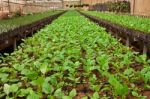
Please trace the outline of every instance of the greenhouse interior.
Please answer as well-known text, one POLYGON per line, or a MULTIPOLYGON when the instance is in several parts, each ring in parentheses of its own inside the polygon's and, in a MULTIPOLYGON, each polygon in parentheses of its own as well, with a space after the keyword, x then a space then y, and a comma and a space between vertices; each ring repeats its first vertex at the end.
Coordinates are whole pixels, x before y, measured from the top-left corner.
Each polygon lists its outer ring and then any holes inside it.
POLYGON ((0 99, 150 99, 150 0, 0 0, 0 99))

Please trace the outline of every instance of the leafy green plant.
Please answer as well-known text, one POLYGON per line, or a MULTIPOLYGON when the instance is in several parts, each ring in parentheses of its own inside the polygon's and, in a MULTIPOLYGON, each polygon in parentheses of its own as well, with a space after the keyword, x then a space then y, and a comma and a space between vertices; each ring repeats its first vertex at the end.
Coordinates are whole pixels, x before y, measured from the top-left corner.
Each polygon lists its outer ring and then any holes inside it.
POLYGON ((72 91, 70 91, 69 96, 63 96, 62 99, 73 99, 77 94, 75 89, 72 89, 72 91))
POLYGON ((146 84, 149 82, 150 82, 150 67, 148 66, 146 66, 141 70, 141 74, 146 84))
POLYGON ((82 16, 80 16, 78 12, 74 11, 69 11, 60 17, 51 24, 47 26, 39 31, 32 37, 23 40, 25 41, 19 46, 17 50, 10 54, 6 54, 6 57, 0 56, 0 59, 2 59, 0 66, 0 98, 4 99, 7 98, 16 98, 39 99, 43 98, 54 99, 54 98, 61 99, 70 99, 78 97, 80 93, 86 93, 87 96, 81 97, 84 99, 90 98, 95 99, 106 99, 111 97, 116 98, 124 98, 130 94, 129 91, 133 91, 140 93, 137 95, 133 92, 133 96, 139 99, 141 89, 135 84, 139 79, 143 78, 145 82, 140 86, 143 88, 149 88, 149 63, 146 58, 137 54, 121 44, 114 38, 106 32, 104 28, 98 26, 82 16), (132 63, 136 63, 136 62, 140 63, 144 68, 141 70, 136 70, 132 67, 132 63))
POLYGON ((64 93, 63 95, 61 88, 60 88, 56 90, 54 94, 54 95, 56 98, 60 98, 64 97, 64 93))
POLYGON ((98 93, 99 92, 95 92, 91 98, 92 99, 99 99, 100 97, 98 93))
POLYGON ((110 76, 109 79, 109 83, 114 87, 114 91, 116 95, 121 95, 119 96, 125 97, 126 94, 128 94, 129 90, 127 86, 120 83, 114 76, 110 76))
POLYGON ((20 17, 20 12, 16 12, 16 16, 17 16, 19 17, 15 17, 11 19, 1 20, 0 21, 0 33, 4 32, 8 32, 6 31, 11 30, 17 27, 24 25, 29 24, 33 22, 37 21, 41 19, 43 19, 49 16, 60 12, 61 11, 54 11, 56 12, 49 11, 48 12, 40 13, 31 15, 21 16, 20 17))
POLYGON ((97 62, 99 63, 101 70, 107 71, 109 68, 109 60, 110 60, 109 56, 108 56, 104 54, 98 57, 97 58, 97 62))
POLYGON ((137 62, 144 64, 148 63, 147 62, 147 55, 141 55, 138 57, 136 57, 137 62))
POLYGON ((89 11, 83 11, 84 13, 95 16, 97 17, 111 22, 114 23, 121 25, 125 27, 131 28, 132 29, 141 31, 149 33, 150 31, 149 27, 150 28, 148 23, 150 22, 150 19, 146 18, 138 17, 136 16, 122 15, 116 13, 106 12, 89 11), (129 20, 131 21, 128 21, 129 20))

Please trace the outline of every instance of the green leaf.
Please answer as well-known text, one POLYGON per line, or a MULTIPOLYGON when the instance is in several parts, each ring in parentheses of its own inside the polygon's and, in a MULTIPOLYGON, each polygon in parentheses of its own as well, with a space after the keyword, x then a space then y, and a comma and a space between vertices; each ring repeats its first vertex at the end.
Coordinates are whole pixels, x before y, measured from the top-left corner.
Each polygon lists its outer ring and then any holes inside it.
POLYGON ((33 92, 31 94, 27 96, 27 99, 40 99, 40 95, 37 94, 33 92))
POLYGON ((126 69, 123 74, 127 76, 131 76, 132 74, 133 72, 134 74, 134 69, 130 68, 128 69, 126 69))
POLYGON ((23 70, 25 66, 24 64, 16 64, 12 66, 14 67, 14 68, 19 71, 23 70))
POLYGON ((42 87, 42 91, 47 94, 51 94, 53 90, 52 86, 47 82, 44 82, 42 87))
POLYGON ((58 98, 62 98, 64 95, 61 90, 61 88, 60 88, 56 90, 54 94, 54 96, 56 96, 58 98))
POLYGON ((9 91, 13 93, 17 92, 18 88, 18 85, 17 84, 12 84, 14 85, 11 85, 9 90, 11 90, 9 91))
POLYGON ((7 82, 9 80, 8 76, 10 75, 6 73, 0 73, 0 78, 2 82, 7 82))
POLYGON ((73 98, 73 97, 77 96, 75 95, 77 94, 75 89, 71 89, 73 90, 69 93, 69 96, 73 98))
POLYGON ((122 96, 127 94, 128 92, 129 91, 127 86, 121 84, 115 77, 111 75, 110 77, 109 75, 109 81, 108 82, 114 87, 115 91, 116 94, 122 96))
POLYGON ((98 92, 96 92, 93 94, 93 98, 95 99, 99 99, 100 98, 98 92))
POLYGON ((50 77, 51 80, 50 81, 52 85, 57 85, 58 81, 57 83, 57 80, 55 76, 50 77))
POLYGON ((127 86, 123 85, 117 85, 119 86, 115 85, 118 87, 115 87, 116 94, 122 96, 126 95, 127 94, 129 90, 127 86))
POLYGON ((146 88, 149 89, 150 89, 150 85, 146 85, 146 88))
POLYGON ((19 92, 18 96, 21 97, 27 96, 30 92, 31 90, 32 92, 32 88, 29 88, 25 89, 21 89, 19 92))
POLYGON ((100 89, 101 85, 91 85, 90 87, 93 91, 97 91, 97 93, 100 89))
POLYGON ((78 61, 76 61, 74 65, 76 66, 74 67, 76 67, 80 66, 80 62, 78 61))
POLYGON ((141 74, 143 78, 145 83, 146 83, 147 85, 148 81, 150 81, 150 67, 149 66, 145 66, 141 71, 141 74))
POLYGON ((143 54, 145 55, 141 55, 137 57, 136 56, 136 60, 141 63, 144 63, 145 64, 147 60, 147 55, 143 54))
POLYGON ((46 73, 48 68, 47 69, 47 64, 44 64, 40 66, 40 70, 44 75, 46 73))
POLYGON ((45 80, 43 77, 40 77, 36 80, 32 81, 33 86, 34 85, 37 85, 42 86, 45 80))
POLYGON ((21 74, 25 75, 27 77, 32 80, 36 79, 38 77, 38 73, 36 71, 32 71, 27 69, 23 69, 21 72, 21 74))
POLYGON ((105 71, 109 69, 109 65, 107 64, 109 64, 109 60, 110 60, 109 56, 108 56, 104 54, 98 57, 96 58, 98 59, 96 59, 99 64, 101 68, 101 69, 105 71))
POLYGON ((72 99, 72 97, 68 96, 63 96, 62 99, 72 99))
POLYGON ((136 97, 140 96, 139 95, 137 92, 133 91, 132 90, 132 95, 136 97))
POLYGON ((18 90, 18 85, 17 84, 7 85, 9 84, 4 84, 4 91, 7 95, 12 92, 13 93, 17 92, 18 90))
POLYGON ((55 97, 51 95, 48 95, 47 99, 55 99, 55 97))
POLYGON ((10 85, 6 84, 4 84, 4 92, 8 95, 10 92, 10 85))
POLYGON ((88 97, 86 96, 82 98, 80 99, 88 99, 88 97))

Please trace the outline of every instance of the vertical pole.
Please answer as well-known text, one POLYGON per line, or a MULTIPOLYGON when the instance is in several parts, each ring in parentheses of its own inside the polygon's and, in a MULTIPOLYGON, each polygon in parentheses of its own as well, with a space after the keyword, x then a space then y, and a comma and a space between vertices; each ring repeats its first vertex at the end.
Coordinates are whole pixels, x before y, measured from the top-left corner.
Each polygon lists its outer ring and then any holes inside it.
POLYGON ((129 35, 128 37, 127 35, 126 42, 126 46, 128 46, 129 48, 130 42, 129 35))
POLYGON ((3 13, 3 0, 1 0, 2 10, 3 13))
POLYGON ((136 39, 138 38, 134 37, 134 42, 138 40, 136 39))
POLYGON ((24 38, 26 38, 26 36, 28 35, 24 34, 24 38))
POLYGON ((51 1, 53 1, 52 5, 53 3, 53 13, 54 11, 54 6, 55 8, 54 4, 55 6, 54 0, 51 1))
POLYGON ((10 42, 7 40, 5 40, 5 44, 8 44, 10 42))
POLYGON ((143 54, 147 54, 147 46, 145 45, 147 45, 144 41, 143 46, 143 54))
POLYGON ((62 0, 62 8, 64 8, 64 1, 62 0))
POLYGON ((116 33, 115 32, 115 37, 118 38, 118 34, 116 33))
POLYGON ((10 14, 10 0, 8 0, 8 10, 10 14))
POLYGON ((24 13, 27 13, 25 11, 27 10, 27 0, 25 0, 25 8, 26 10, 24 10, 24 13))
POLYGON ((132 11, 131 11, 133 15, 135 12, 135 0, 133 0, 132 4, 133 2, 132 7, 132 11))
POLYGON ((14 40, 13 49, 15 50, 17 45, 16 42, 17 44, 16 39, 15 37, 14 40))

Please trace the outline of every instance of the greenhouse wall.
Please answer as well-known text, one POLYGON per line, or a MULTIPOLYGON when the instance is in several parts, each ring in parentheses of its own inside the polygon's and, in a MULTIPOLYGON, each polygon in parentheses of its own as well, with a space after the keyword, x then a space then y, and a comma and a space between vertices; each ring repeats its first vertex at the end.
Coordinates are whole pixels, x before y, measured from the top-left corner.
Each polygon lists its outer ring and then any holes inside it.
POLYGON ((150 16, 150 0, 81 0, 82 5, 83 4, 86 4, 93 5, 97 3, 102 3, 110 1, 114 2, 121 1, 130 1, 131 3, 131 14, 137 15, 150 16))
POLYGON ((65 9, 67 6, 68 5, 79 5, 80 3, 80 1, 64 1, 63 4, 65 9))
MULTIPOLYGON (((103 3, 111 1, 111 2, 124 1, 124 0, 81 0, 82 4, 88 4, 93 5, 97 3, 103 3)), ((129 0, 126 0, 127 1, 129 0)))
POLYGON ((61 9, 62 7, 62 2, 60 1, 55 2, 53 1, 42 1, 34 0, 36 1, 31 1, 27 0, 29 1, 21 0, 8 0, 10 1, 6 0, 0 0, 0 18, 2 18, 6 16, 8 16, 8 14, 14 14, 19 12, 20 13, 24 14, 31 13, 35 13, 42 12, 52 9, 52 10, 55 9, 61 9))
POLYGON ((32 13, 43 12, 49 10, 61 9, 62 7, 62 2, 45 2, 47 3, 42 2, 40 3, 30 3, 27 5, 23 7, 23 12, 26 13, 32 13))
POLYGON ((9 3, 8 0, 1 0, 0 3, 0 11, 7 12, 14 12, 18 10, 22 9, 22 8, 25 3, 25 1, 21 0, 9 0, 9 3))
POLYGON ((131 13, 137 15, 150 16, 150 0, 131 0, 131 13))

